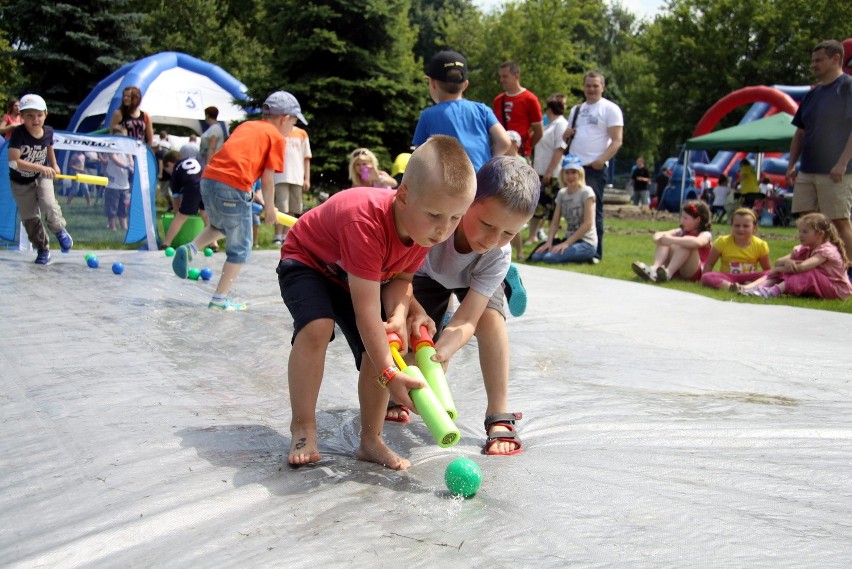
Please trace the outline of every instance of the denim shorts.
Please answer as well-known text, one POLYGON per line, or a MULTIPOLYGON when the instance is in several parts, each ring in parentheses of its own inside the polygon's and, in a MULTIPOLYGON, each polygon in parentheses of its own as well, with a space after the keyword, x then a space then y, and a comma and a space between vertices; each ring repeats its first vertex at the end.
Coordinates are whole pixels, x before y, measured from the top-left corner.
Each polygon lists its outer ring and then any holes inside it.
POLYGON ((201 182, 201 195, 211 227, 223 233, 227 239, 225 249, 227 262, 238 264, 244 264, 248 259, 251 253, 253 240, 252 233, 252 193, 235 189, 223 183, 214 180, 203 178, 201 182))

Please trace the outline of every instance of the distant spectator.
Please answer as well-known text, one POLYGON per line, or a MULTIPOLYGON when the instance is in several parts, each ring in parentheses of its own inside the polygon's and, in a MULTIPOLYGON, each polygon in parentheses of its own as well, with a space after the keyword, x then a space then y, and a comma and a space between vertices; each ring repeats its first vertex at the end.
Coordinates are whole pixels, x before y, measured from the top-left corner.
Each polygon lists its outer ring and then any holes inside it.
POLYGON ((223 126, 219 123, 218 118, 219 111, 217 107, 211 106, 204 110, 207 127, 201 136, 200 145, 200 161, 203 166, 207 164, 211 159, 221 148, 225 140, 225 134, 223 126))
POLYGON ((637 206, 639 205, 650 206, 650 193, 649 188, 651 180, 649 172, 645 165, 644 158, 640 157, 636 161, 636 166, 631 175, 631 179, 633 183, 633 194, 632 203, 637 206))
POLYGON ((844 45, 835 40, 825 40, 813 48, 811 55, 811 70, 819 83, 804 96, 791 123, 797 128, 791 142, 786 180, 791 187, 795 181, 792 209, 793 213, 821 212, 829 217, 843 242, 848 254, 852 249, 852 223, 849 218, 852 207, 852 90, 852 77, 844 72, 844 65, 844 45), (796 163, 802 158, 797 170, 796 163))
POLYGON ((459 140, 465 149, 476 172, 493 156, 504 155, 510 144, 506 131, 495 116, 492 110, 484 104, 467 100, 462 95, 469 85, 467 61, 460 53, 453 51, 441 51, 433 56, 427 64, 425 71, 429 81, 429 93, 435 104, 425 109, 421 114, 415 129, 413 140, 413 146, 423 145, 430 136, 441 134, 452 136, 459 140))
POLYGON ((711 221, 710 210, 706 203, 699 200, 686 202, 682 210, 679 227, 671 230, 654 232, 653 238, 655 249, 653 262, 650 267, 639 261, 632 262, 632 269, 643 280, 659 283, 664 283, 676 278, 689 281, 699 281, 702 275, 702 269, 711 249, 711 221))
POLYGON ((110 129, 119 124, 123 126, 127 135, 139 140, 153 148, 154 144, 153 126, 149 116, 140 109, 142 98, 141 90, 137 87, 131 86, 125 88, 122 94, 122 102, 120 106, 113 114, 110 121, 110 129))
MULTIPOLYGON (((275 188, 275 205, 278 210, 294 217, 300 216, 303 211, 303 194, 309 192, 311 187, 310 174, 310 169, 312 154, 308 134, 304 129, 295 126, 285 138, 286 146, 284 172, 274 174, 275 188)), ((274 243, 279 246, 283 243, 289 230, 287 226, 276 223, 274 231, 275 235, 274 243)), ((396 187, 395 183, 390 187, 396 187)))
POLYGON ((399 153, 394 160, 391 171, 391 174, 397 182, 397 184, 401 183, 407 165, 411 157, 411 152, 399 153))
POLYGON ((756 173, 747 158, 740 161, 739 184, 738 190, 744 206, 753 209, 755 200, 761 197, 756 173))
POLYGON ((711 250, 703 266, 701 284, 713 288, 722 288, 734 291, 739 290, 739 286, 754 281, 761 277, 770 269, 769 246, 766 242, 755 235, 758 224, 755 212, 747 208, 741 208, 732 213, 731 226, 731 234, 718 237, 713 243, 711 250), (720 272, 712 272, 717 261, 720 261, 720 272))
POLYGON ((714 217, 714 221, 721 222, 727 214, 726 207, 730 191, 728 184, 729 180, 725 174, 720 174, 717 185, 714 191, 714 197, 711 210, 714 217))
POLYGON ((516 62, 508 61, 501 64, 498 71, 499 79, 504 92, 494 98, 492 105, 494 113, 498 120, 507 131, 516 131, 520 136, 519 155, 529 158, 534 148, 543 135, 543 119, 541 106, 537 96, 520 84, 520 67, 516 62))
POLYGON ((618 105, 603 97, 606 85, 604 76, 600 72, 593 71, 585 73, 583 89, 586 101, 574 109, 568 118, 569 125, 573 123, 574 114, 579 113, 575 128, 567 128, 563 137, 566 141, 570 140, 569 153, 579 155, 584 166, 586 183, 594 190, 596 199, 596 229, 598 240, 595 258, 598 262, 602 258, 603 250, 604 224, 604 190, 607 182, 605 170, 609 160, 615 156, 622 144, 624 121, 622 111, 618 105))
POLYGON ((396 180, 387 172, 380 170, 378 160, 374 153, 368 149, 364 148, 359 148, 349 154, 349 167, 348 165, 349 178, 352 183, 353 187, 364 187, 395 188, 397 184, 396 180))
POLYGON ((181 146, 180 151, 180 155, 182 159, 194 158, 198 159, 200 152, 200 146, 197 135, 193 133, 194 134, 190 134, 188 142, 181 146))
POLYGON ((662 203, 663 195, 665 190, 669 184, 671 172, 661 168, 660 171, 655 179, 655 195, 657 202, 657 208, 662 203))
POLYGON ((849 261, 844 245, 830 219, 825 215, 818 213, 810 213, 804 215, 797 220, 800 244, 793 249, 792 253, 777 260, 774 266, 767 275, 741 288, 740 294, 770 298, 784 294, 796 296, 814 296, 824 299, 837 299, 844 300, 852 294, 852 288, 846 270, 849 261))
MULTIPOLYGON (((126 153, 103 153, 101 159, 104 163, 104 170, 108 180, 104 198, 104 207, 107 220, 107 230, 117 231, 117 224, 123 230, 127 230, 131 183, 131 178, 134 168, 133 157, 126 153)), ((121 123, 111 127, 111 134, 127 136, 127 132, 121 123)))
MULTIPOLYGON (((66 205, 70 205, 74 197, 78 194, 82 195, 85 199, 88 206, 92 205, 89 186, 88 184, 74 180, 67 196, 66 205)), ((87 174, 86 165, 86 158, 84 152, 75 152, 71 154, 69 162, 70 175, 87 174)))
POLYGON ((569 154, 563 157, 561 179, 565 186, 557 193, 555 207, 546 242, 537 248, 531 255, 531 261, 542 261, 546 263, 578 263, 591 261, 596 251, 597 234, 595 230, 595 193, 585 182, 583 165, 578 156, 569 154), (565 219, 567 227, 564 239, 556 239, 561 217, 565 219))
POLYGON ((7 140, 10 138, 12 130, 18 125, 23 124, 23 120, 19 110, 19 100, 16 98, 12 98, 8 100, 6 107, 6 112, 0 121, 0 133, 7 140))

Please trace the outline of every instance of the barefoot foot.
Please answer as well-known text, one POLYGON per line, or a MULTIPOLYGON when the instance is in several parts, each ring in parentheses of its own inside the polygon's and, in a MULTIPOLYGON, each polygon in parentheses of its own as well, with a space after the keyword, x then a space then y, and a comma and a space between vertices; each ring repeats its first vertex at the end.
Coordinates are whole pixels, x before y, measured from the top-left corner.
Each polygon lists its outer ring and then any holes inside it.
POLYGON ((302 429, 291 428, 292 439, 288 459, 289 465, 302 465, 317 462, 322 458, 318 450, 315 430, 306 428, 302 429))
POLYGON ((406 470, 411 466, 410 461, 400 456, 391 450, 384 442, 381 438, 365 441, 362 435, 362 441, 360 446, 356 452, 356 459, 364 461, 373 462, 394 470, 406 470))

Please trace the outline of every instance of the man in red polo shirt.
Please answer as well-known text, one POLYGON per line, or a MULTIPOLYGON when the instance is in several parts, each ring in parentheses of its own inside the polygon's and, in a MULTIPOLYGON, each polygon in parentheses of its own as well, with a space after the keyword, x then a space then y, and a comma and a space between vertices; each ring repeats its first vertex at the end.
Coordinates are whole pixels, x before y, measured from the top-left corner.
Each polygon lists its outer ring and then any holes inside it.
POLYGON ((520 134, 522 141, 519 150, 520 155, 529 158, 533 149, 542 136, 543 132, 543 122, 541 105, 535 94, 520 85, 520 69, 517 63, 509 61, 502 64, 499 68, 499 80, 505 92, 494 98, 492 108, 497 118, 507 131, 514 130, 520 134))

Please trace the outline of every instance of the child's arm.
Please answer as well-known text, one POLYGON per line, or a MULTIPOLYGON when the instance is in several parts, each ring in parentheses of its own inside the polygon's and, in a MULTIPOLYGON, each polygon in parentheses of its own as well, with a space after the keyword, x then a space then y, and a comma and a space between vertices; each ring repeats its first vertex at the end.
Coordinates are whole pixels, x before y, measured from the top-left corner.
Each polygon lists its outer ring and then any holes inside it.
POLYGON ((677 236, 673 234, 663 236, 658 242, 660 245, 677 246, 687 249, 697 249, 706 246, 710 243, 711 238, 708 232, 704 231, 697 236, 677 236))
POLYGON ((664 231, 658 231, 653 234, 653 242, 656 244, 662 244, 660 241, 662 238, 670 236, 676 236, 680 232, 680 228, 675 228, 670 230, 664 231))
POLYGON ((20 170, 40 173, 47 178, 53 178, 56 172, 50 167, 46 165, 38 164, 21 159, 21 150, 18 148, 8 148, 8 162, 16 161, 16 169, 20 170))
POLYGON ((408 329, 414 331, 419 330, 421 326, 426 326, 430 336, 434 336, 436 334, 437 330, 435 323, 428 315, 420 303, 412 296, 408 310, 407 323, 408 329))
POLYGON ((763 270, 766 271, 770 270, 771 266, 770 258, 768 254, 764 254, 758 261, 763 270))
POLYGON ((704 265, 702 268, 702 274, 708 273, 712 271, 716 263, 720 257, 720 253, 714 245, 709 252, 704 265))
POLYGON ((551 249, 553 245, 553 241, 559 228, 561 217, 561 209, 557 206, 554 211, 550 226, 546 243, 539 248, 537 252, 545 252, 551 249))
POLYGON ((792 262, 791 254, 788 254, 777 259, 773 267, 770 272, 773 274, 788 272, 792 272, 791 269, 793 261, 792 262))
POLYGON ((800 273, 809 271, 814 269, 826 262, 826 258, 818 254, 816 254, 801 261, 793 261, 789 255, 776 261, 776 265, 773 271, 777 273, 800 273))
MULTIPOLYGON (((396 365, 390 351, 385 324, 381 318, 381 288, 379 282, 363 279, 349 274, 348 279, 357 326, 368 356, 377 370, 381 371, 396 365)), ((408 395, 410 389, 426 387, 426 383, 399 371, 387 385, 394 402, 404 405, 412 409, 416 408, 408 395)), ((407 338, 402 338, 404 349, 407 344, 407 338)))
POLYGON ((413 298, 413 289, 412 285, 413 275, 409 273, 401 273, 381 288, 382 303, 387 317, 385 327, 386 332, 396 332, 400 337, 406 340, 402 343, 407 344, 408 332, 406 325, 406 320, 411 302, 413 298))
POLYGON ((489 130, 492 148, 492 156, 504 156, 511 146, 511 142, 505 129, 500 123, 495 123, 489 130))
POLYGON ((589 197, 584 203, 584 210, 583 221, 576 231, 566 237, 565 241, 552 248, 553 252, 557 253, 565 249, 581 239, 591 228, 594 222, 595 210, 595 197, 589 197))
POLYGON ((433 359, 446 365, 456 352, 464 346, 471 339, 475 332, 480 318, 488 305, 489 297, 470 289, 469 289, 460 305, 443 331, 439 339, 435 344, 436 354, 433 359))
POLYGON ((275 196, 274 170, 266 168, 263 172, 261 179, 261 185, 265 216, 264 221, 267 225, 271 225, 277 223, 277 216, 278 212, 274 204, 275 196))
POLYGON ((53 146, 49 146, 47 150, 48 150, 48 161, 50 166, 55 174, 61 174, 58 164, 53 146))

